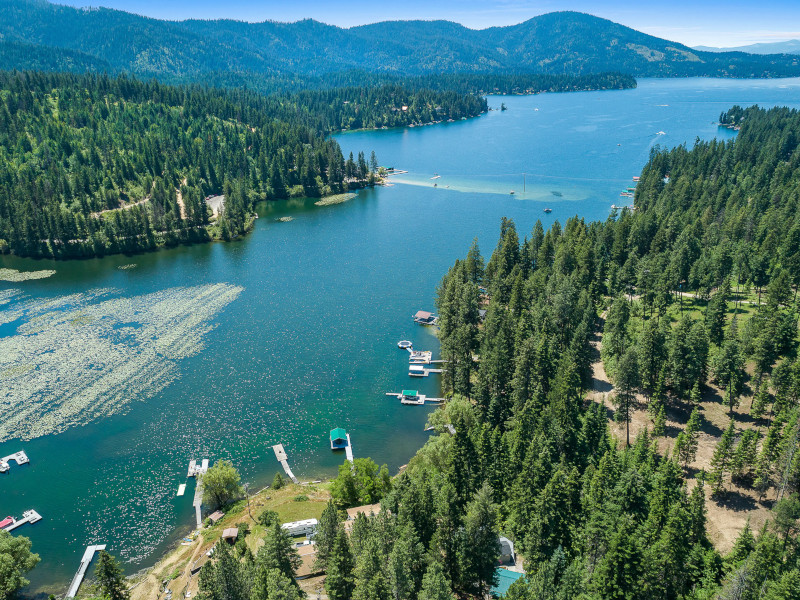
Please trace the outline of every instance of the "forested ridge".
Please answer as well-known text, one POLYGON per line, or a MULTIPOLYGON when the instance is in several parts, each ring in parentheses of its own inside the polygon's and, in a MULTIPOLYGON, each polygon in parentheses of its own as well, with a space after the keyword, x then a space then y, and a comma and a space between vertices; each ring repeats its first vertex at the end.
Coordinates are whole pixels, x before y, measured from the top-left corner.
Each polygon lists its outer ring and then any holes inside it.
POLYGON ((449 402, 429 417, 437 432, 390 484, 366 458, 342 467, 331 491, 341 507, 383 500, 380 517, 356 519, 349 542, 334 517, 324 518, 317 539, 327 565, 326 591, 332 599, 481 597, 493 583, 500 533, 514 540, 528 575, 511 586, 506 598, 601 599, 787 599, 799 596, 800 460, 800 362, 797 358, 797 288, 800 253, 798 111, 760 108, 741 110, 741 130, 735 142, 698 141, 692 149, 654 150, 636 191, 635 209, 592 224, 575 217, 546 231, 538 221, 522 240, 513 221, 503 220, 497 247, 486 263, 476 245, 445 274, 437 293, 442 358, 448 361, 443 383, 449 402), (708 507, 745 493, 770 511, 762 527, 744 526, 730 549, 719 552, 708 537, 708 507), (594 337, 602 333, 602 359, 614 379, 613 414, 624 425, 636 413, 649 415, 649 426, 629 441, 611 435, 607 406, 586 397, 593 385, 594 337), (709 403, 723 406, 727 423, 716 442, 708 470, 692 468, 709 403), (675 443, 666 445, 665 412, 686 414, 675 443))
POLYGON ((308 19, 292 23, 273 22, 249 23, 232 20, 164 21, 104 8, 83 9, 52 4, 43 0, 5 0, 0 19, 0 67, 35 68, 39 65, 58 64, 60 68, 87 68, 127 72, 173 82, 208 81, 210 76, 241 78, 250 85, 260 86, 277 75, 320 76, 354 69, 403 76, 451 73, 546 73, 556 75, 583 75, 612 71, 645 77, 707 76, 720 77, 785 77, 800 74, 800 60, 795 56, 777 54, 760 56, 737 52, 702 52, 672 41, 651 36, 614 22, 583 13, 566 11, 544 14, 515 25, 474 30, 450 21, 389 21, 344 29, 308 19), (28 63, 9 65, 7 55, 13 56, 28 63))
POLYGON ((331 131, 364 126, 390 126, 475 116, 486 110, 486 101, 473 95, 390 86, 267 96, 244 90, 223 90, 199 86, 169 86, 123 76, 54 74, 34 72, 0 72, 0 251, 22 255, 64 258, 151 249, 161 245, 207 240, 210 236, 228 239, 243 234, 251 224, 255 201, 296 196, 323 196, 374 183, 378 165, 376 157, 343 157, 337 142, 324 136, 331 131), (206 195, 225 194, 224 212, 212 223, 205 202, 206 195))

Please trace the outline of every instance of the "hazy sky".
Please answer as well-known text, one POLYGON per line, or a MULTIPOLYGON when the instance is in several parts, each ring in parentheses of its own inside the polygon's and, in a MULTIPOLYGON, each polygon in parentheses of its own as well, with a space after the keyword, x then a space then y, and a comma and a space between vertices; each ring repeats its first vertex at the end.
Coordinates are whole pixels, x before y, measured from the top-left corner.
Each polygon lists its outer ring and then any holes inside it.
POLYGON ((607 18, 647 33, 689 45, 735 46, 757 42, 780 41, 800 37, 800 1, 796 0, 670 0, 658 2, 647 0, 458 0, 397 0, 391 3, 365 0, 57 0, 57 3, 78 6, 106 6, 153 17, 177 20, 189 18, 229 18, 250 21, 294 21, 308 17, 331 24, 346 27, 385 20, 406 19, 444 19, 459 22, 471 28, 479 28, 515 24, 540 14, 560 10, 576 10, 607 18))

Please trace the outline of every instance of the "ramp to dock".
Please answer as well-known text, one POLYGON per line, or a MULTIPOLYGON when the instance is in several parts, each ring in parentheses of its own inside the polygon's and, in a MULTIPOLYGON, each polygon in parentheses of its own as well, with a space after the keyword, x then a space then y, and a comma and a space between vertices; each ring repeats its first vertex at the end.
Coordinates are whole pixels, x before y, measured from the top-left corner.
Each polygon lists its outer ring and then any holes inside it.
POLYGON ((352 464, 354 463, 354 460, 352 448, 352 444, 349 433, 346 435, 347 439, 347 446, 345 447, 346 457, 348 461, 352 464))
POLYGON ((202 525, 202 504, 203 490, 202 479, 198 479, 196 487, 193 501, 193 505, 195 509, 196 523, 196 527, 199 529, 202 525))
POLYGON ((284 448, 282 444, 277 444, 272 447, 275 453, 277 459, 282 466, 287 475, 292 481, 293 483, 298 484, 299 482, 291 470, 288 463, 288 458, 284 448))
POLYGON ((87 547, 83 557, 78 571, 74 577, 65 597, 68 598, 74 598, 77 594, 79 588, 96 551, 101 551, 106 549, 106 544, 100 545, 92 545, 87 547))

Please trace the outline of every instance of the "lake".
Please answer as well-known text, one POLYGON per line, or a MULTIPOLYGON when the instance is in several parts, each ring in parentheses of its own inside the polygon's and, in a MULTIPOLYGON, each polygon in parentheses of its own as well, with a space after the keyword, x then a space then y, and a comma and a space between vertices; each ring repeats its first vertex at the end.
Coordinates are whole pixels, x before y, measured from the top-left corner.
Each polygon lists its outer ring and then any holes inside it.
POLYGON ((193 526, 192 483, 183 497, 175 497, 191 459, 232 459, 252 491, 268 485, 278 468, 271 446, 283 442, 294 472, 303 480, 333 476, 344 457, 329 450, 328 431, 343 426, 351 434, 355 456, 369 456, 395 473, 428 438, 424 430, 429 407, 405 407, 384 394, 410 387, 438 396, 437 376, 414 381, 407 376, 407 354, 397 348, 397 340, 411 339, 417 348, 439 351, 433 331, 413 324, 410 316, 419 309, 433 310, 436 286, 454 259, 464 256, 476 236, 487 259, 498 238, 500 217, 512 217, 523 237, 540 218, 545 227, 578 214, 588 220, 607 219, 612 204, 625 204, 619 194, 641 170, 652 148, 736 135, 715 125, 720 112, 734 104, 800 107, 800 79, 761 81, 679 79, 640 81, 637 90, 488 98, 494 110, 476 119, 416 128, 338 134, 344 153, 376 150, 380 163, 410 172, 392 178, 392 186, 362 191, 348 203, 318 208, 311 199, 260 204, 255 230, 243 240, 171 249, 149 254, 67 262, 0 257, 0 267, 28 271, 54 269, 52 277, 15 283, 0 282, 0 341, 21 354, 0 382, 7 409, 9 398, 49 399, 46 413, 5 414, 2 425, 12 438, 0 443, 0 458, 24 448, 32 462, 0 476, 0 518, 34 507, 44 519, 19 529, 42 557, 27 592, 64 592, 87 544, 106 543, 130 573, 150 565, 193 526), (16 436, 40 436, 22 442, 16 436))

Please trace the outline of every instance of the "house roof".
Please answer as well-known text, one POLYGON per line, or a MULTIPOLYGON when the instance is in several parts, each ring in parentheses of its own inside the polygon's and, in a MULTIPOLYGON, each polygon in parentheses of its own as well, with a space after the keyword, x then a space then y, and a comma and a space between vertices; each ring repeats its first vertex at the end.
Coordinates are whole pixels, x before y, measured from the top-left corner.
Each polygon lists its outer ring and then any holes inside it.
POLYGON ((331 430, 330 437, 331 441, 342 440, 346 440, 346 431, 342 428, 336 428, 331 430))
POLYGON ((230 527, 232 528, 226 528, 223 532, 221 537, 225 539, 236 538, 238 537, 238 528, 234 527, 230 527))
POLYGON ((377 504, 364 505, 347 509, 348 520, 355 520, 358 514, 361 513, 365 514, 365 516, 374 516, 380 512, 380 503, 375 503, 377 504))
POLYGON ((418 391, 416 390, 402 390, 402 395, 405 396, 418 396, 418 391))
POLYGON ((497 585, 493 586, 491 590, 492 597, 501 597, 505 595, 512 583, 521 578, 523 574, 505 569, 501 568, 494 569, 498 579, 497 585))
POLYGON ((221 511, 216 511, 210 515, 209 516, 210 519, 215 523, 221 519, 224 515, 225 514, 221 511))

